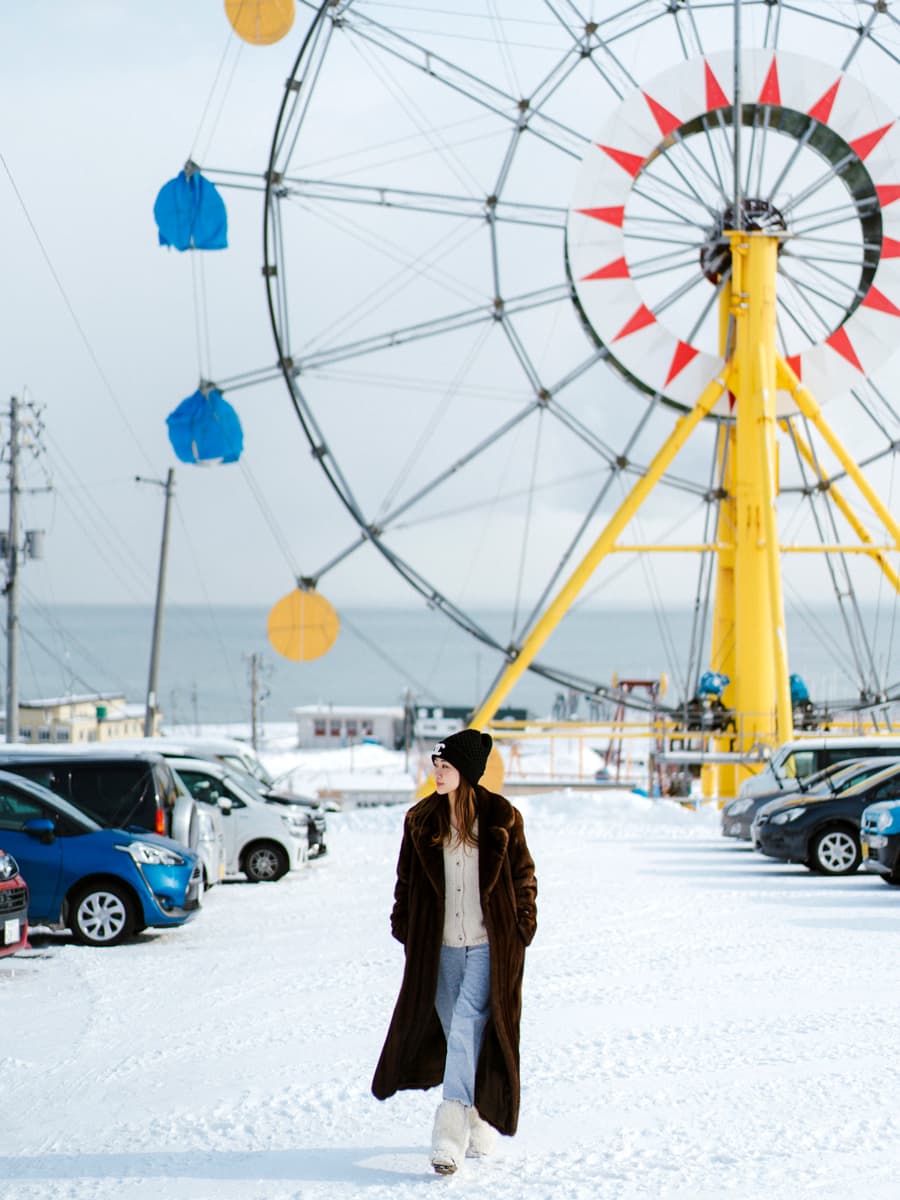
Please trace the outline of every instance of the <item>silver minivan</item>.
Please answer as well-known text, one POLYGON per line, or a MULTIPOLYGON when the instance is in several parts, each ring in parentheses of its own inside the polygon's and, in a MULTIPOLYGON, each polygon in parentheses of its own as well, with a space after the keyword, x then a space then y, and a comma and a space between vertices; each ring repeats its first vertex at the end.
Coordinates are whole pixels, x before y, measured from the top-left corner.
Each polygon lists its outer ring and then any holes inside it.
POLYGON ((776 750, 764 768, 741 783, 738 794, 740 798, 749 798, 767 793, 796 790, 801 780, 834 763, 856 758, 900 756, 900 735, 876 735, 872 736, 848 735, 812 737, 787 742, 776 750))

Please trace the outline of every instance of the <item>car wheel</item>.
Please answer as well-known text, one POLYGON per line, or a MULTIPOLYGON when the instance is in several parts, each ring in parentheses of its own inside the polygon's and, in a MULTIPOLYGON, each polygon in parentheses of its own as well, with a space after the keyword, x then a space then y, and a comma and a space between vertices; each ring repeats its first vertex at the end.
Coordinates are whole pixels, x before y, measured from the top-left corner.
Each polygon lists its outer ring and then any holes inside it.
POLYGON ((831 875, 846 875, 856 871, 861 861, 861 852, 858 838, 850 831, 844 828, 836 828, 823 831, 815 838, 812 844, 810 858, 810 868, 819 873, 831 875))
POLYGON ((289 871, 289 859, 284 849, 275 843, 267 842, 259 842, 251 845, 243 852, 242 869, 250 882, 273 881, 279 879, 289 871))
POLYGON ((72 898, 69 905, 69 924, 75 939, 83 945, 100 946, 109 946, 117 944, 133 934, 137 924, 131 897, 123 887, 113 883, 98 883, 81 889, 72 898))

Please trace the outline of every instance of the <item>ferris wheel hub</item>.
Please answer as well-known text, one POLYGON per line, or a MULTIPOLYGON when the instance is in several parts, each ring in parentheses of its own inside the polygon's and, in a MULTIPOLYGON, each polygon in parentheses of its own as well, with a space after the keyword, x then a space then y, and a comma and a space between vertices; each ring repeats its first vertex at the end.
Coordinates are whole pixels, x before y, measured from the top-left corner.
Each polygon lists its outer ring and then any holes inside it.
POLYGON ((711 284, 718 285, 731 268, 731 243, 727 235, 729 231, 737 229, 774 236, 785 235, 788 230, 787 223, 783 215, 770 200, 759 198, 742 198, 740 205, 740 221, 736 220, 734 203, 726 207, 700 251, 700 262, 704 275, 711 284))

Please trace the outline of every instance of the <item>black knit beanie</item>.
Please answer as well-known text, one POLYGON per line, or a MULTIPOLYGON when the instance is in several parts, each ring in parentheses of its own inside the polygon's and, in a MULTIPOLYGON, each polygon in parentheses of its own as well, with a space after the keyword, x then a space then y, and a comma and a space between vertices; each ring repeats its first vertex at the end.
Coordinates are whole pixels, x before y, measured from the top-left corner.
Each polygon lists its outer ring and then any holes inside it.
POLYGON ((484 773, 492 745, 492 739, 489 734, 472 728, 468 728, 455 733, 437 744, 432 753, 432 762, 438 757, 449 763, 457 769, 462 777, 474 787, 478 782, 484 773))

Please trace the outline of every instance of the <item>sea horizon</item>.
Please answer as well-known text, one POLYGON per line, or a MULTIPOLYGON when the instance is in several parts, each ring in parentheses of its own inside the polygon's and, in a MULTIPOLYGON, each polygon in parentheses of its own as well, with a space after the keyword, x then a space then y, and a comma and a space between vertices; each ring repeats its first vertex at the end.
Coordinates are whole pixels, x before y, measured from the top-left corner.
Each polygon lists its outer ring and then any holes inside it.
MULTIPOLYGON (((341 631, 331 652, 319 659, 301 664, 279 657, 266 638, 266 605, 168 605, 164 613, 159 674, 159 700, 165 725, 250 721, 250 658, 257 654, 263 695, 258 716, 270 722, 290 721, 291 708, 309 704, 401 705, 409 694, 418 703, 476 707, 503 666, 502 656, 453 624, 444 614, 421 605, 346 606, 340 610, 341 631)), ((153 605, 100 603, 22 606, 19 663, 19 696, 22 701, 79 693, 118 692, 134 703, 146 699, 153 620, 153 605)), ((537 660, 603 683, 630 678, 666 678, 665 704, 679 704, 688 685, 684 673, 693 622, 690 609, 673 610, 661 617, 650 609, 590 607, 571 612, 550 638, 537 660)), ((812 610, 787 615, 790 670, 803 676, 814 700, 856 696, 850 654, 843 646, 840 619, 832 610, 812 610)), ((528 671, 506 702, 538 716, 548 715, 563 687, 528 671)), ((892 613, 881 613, 865 611, 887 685, 898 678, 892 613)), ((471 616, 504 646, 512 639, 511 621, 506 610, 482 608, 471 616)))

